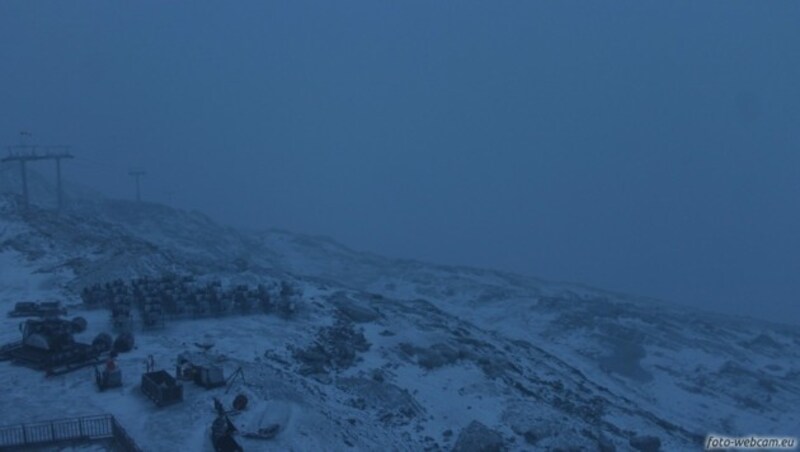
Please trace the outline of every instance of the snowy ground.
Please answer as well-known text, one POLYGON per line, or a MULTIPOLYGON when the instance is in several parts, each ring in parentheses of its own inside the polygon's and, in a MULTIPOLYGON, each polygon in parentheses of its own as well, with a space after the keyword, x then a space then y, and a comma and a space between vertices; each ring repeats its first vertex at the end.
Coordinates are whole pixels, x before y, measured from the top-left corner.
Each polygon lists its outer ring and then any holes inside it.
MULTIPOLYGON (((251 402, 247 411, 232 418, 243 432, 277 422, 283 429, 272 441, 239 438, 246 450, 451 450, 468 424, 480 421, 509 450, 599 449, 600 443, 628 451, 631 437, 657 436, 664 450, 693 450, 710 431, 731 436, 752 434, 797 435, 800 421, 800 335, 795 328, 707 315, 659 303, 577 286, 557 284, 490 271, 436 266, 355 253, 328 240, 275 231, 251 237, 215 225, 202 217, 161 207, 130 213, 130 207, 96 205, 79 216, 57 217, 44 212, 22 219, 8 200, 0 199, 0 313, 10 310, 16 301, 60 299, 70 307, 69 317, 80 315, 88 319, 90 328, 78 338, 89 342, 98 332, 111 330, 109 311, 84 309, 75 292, 83 286, 113 279, 174 272, 216 278, 231 284, 270 282, 286 277, 303 287, 298 313, 289 319, 270 313, 169 321, 164 328, 136 332, 136 350, 120 356, 124 387, 100 393, 94 385, 92 368, 54 377, 5 362, 0 363, 0 425, 111 412, 145 451, 209 450, 208 430, 214 417, 212 398, 217 396, 229 407, 236 393, 245 393, 251 402), (226 395, 225 388, 207 390, 186 382, 184 403, 160 409, 140 393, 139 384, 149 354, 160 368, 173 372, 178 353, 199 350, 194 343, 214 343, 208 358, 220 362, 228 376, 241 366, 246 382, 237 381, 226 395), (315 355, 356 350, 355 361, 337 365, 315 363, 315 355), (365 349, 332 335, 342 325, 346 334, 364 335, 365 349)), ((19 340, 18 319, 0 317, 0 343, 19 340)))

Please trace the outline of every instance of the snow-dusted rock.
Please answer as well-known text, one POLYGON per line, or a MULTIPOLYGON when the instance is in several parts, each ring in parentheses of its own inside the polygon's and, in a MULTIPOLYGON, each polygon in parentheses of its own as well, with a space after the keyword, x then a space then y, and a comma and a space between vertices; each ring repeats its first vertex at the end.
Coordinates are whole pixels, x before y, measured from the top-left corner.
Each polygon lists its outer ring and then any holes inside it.
POLYGON ((483 424, 477 421, 472 421, 469 425, 464 428, 459 434, 457 441, 452 450, 454 452, 502 452, 507 450, 502 437, 498 432, 489 428, 483 424))

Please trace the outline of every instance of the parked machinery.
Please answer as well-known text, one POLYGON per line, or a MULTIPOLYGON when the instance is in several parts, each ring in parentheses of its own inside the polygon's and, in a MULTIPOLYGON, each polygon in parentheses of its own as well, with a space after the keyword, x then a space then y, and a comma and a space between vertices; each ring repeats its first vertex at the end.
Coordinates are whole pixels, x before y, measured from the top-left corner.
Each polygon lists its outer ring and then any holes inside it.
POLYGON ((300 298, 301 292, 295 284, 287 282, 253 286, 243 285, 224 286, 218 281, 198 281, 190 276, 177 276, 168 274, 158 278, 144 277, 127 281, 119 280, 86 287, 82 289, 81 296, 85 305, 91 308, 103 307, 111 310, 111 319, 116 331, 131 331, 134 323, 134 315, 142 328, 148 329, 162 326, 172 319, 226 315, 235 313, 272 312, 290 316, 294 309, 295 299, 300 298))
POLYGON ((65 373, 84 366, 98 363, 102 354, 111 350, 111 338, 107 334, 102 333, 96 337, 92 344, 86 344, 75 341, 74 334, 86 331, 87 321, 79 316, 70 320, 58 318, 32 319, 27 320, 20 325, 23 340, 9 344, 0 349, 0 358, 7 359, 12 359, 17 362, 53 374, 65 373))
POLYGON ((67 314, 67 310, 63 307, 59 301, 49 301, 45 302, 17 302, 13 310, 8 313, 8 317, 56 317, 67 314))
POLYGON ((100 391, 123 386, 122 385, 122 371, 118 368, 112 370, 106 369, 102 370, 102 371, 95 367, 95 377, 96 383, 100 391))
POLYGON ((92 346, 97 349, 101 350, 105 352, 110 351, 112 348, 113 343, 111 335, 107 333, 100 333, 92 340, 92 346))
POLYGON ((226 382, 222 368, 214 364, 205 356, 200 354, 184 352, 179 355, 177 361, 178 363, 176 373, 180 379, 193 381, 200 386, 209 389, 224 386, 226 382))
POLYGON ((111 316, 112 324, 115 330, 125 332, 132 331, 133 327, 133 318, 131 314, 131 308, 129 304, 121 302, 113 304, 111 308, 111 316))
POLYGON ((96 383, 100 391, 112 388, 121 387, 122 385, 122 372, 116 362, 117 352, 112 351, 106 363, 105 367, 101 370, 95 367, 95 377, 96 383))
POLYGON ((23 338, 22 343, 26 346, 42 350, 53 351, 62 351, 73 347, 75 343, 73 334, 85 331, 87 324, 86 320, 81 317, 77 317, 70 320, 55 318, 50 318, 39 320, 28 320, 19 325, 23 338))
POLYGON ((125 353, 130 351, 134 348, 135 342, 133 333, 129 332, 123 332, 114 340, 113 347, 114 351, 118 353, 125 353))

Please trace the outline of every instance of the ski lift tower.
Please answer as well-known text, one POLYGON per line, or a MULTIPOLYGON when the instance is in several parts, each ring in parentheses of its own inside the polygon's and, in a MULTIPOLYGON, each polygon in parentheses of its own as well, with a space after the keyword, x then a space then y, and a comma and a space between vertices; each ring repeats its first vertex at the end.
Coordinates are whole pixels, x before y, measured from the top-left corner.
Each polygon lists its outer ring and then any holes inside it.
POLYGON ((69 146, 60 145, 56 146, 38 146, 34 145, 20 144, 21 145, 8 146, 8 155, 0 160, 3 162, 10 162, 15 161, 20 162, 23 203, 23 209, 27 210, 29 206, 29 192, 27 178, 27 163, 30 162, 44 160, 54 160, 56 165, 57 203, 59 211, 62 207, 63 203, 62 181, 61 174, 61 160, 75 158, 69 151, 69 146))
POLYGON ((146 175, 146 172, 143 170, 138 168, 130 170, 128 174, 133 177, 134 177, 135 181, 136 193, 136 201, 141 202, 140 182, 140 178, 146 175))

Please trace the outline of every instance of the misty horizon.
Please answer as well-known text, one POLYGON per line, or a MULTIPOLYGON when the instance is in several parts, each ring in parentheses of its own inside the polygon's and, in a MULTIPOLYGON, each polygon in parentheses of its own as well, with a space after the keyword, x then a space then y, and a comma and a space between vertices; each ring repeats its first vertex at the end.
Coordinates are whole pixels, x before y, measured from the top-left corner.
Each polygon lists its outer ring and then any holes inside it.
MULTIPOLYGON (((464 263, 456 263, 422 259, 412 256, 402 256, 383 254, 367 249, 360 249, 329 235, 311 232, 301 232, 273 225, 260 228, 241 226, 236 227, 244 232, 283 231, 293 234, 304 235, 317 239, 330 240, 354 252, 371 254, 391 259, 405 260, 446 267, 459 267, 504 272, 525 277, 540 278, 540 275, 525 274, 511 269, 503 269, 464 263)), ((56 207, 56 189, 55 179, 29 167, 28 171, 30 194, 31 207, 55 211, 56 207), (43 182, 44 186, 36 186, 43 182), (38 187, 40 193, 35 193, 38 187)), ((135 190, 131 189, 130 196, 110 197, 93 187, 83 185, 74 181, 64 180, 65 209, 76 202, 115 201, 129 202, 133 208, 138 204, 135 195, 135 190)), ((672 304, 683 305, 711 313, 715 312, 713 309, 695 306, 676 300, 660 299, 650 294, 619 290, 612 287, 593 285, 584 281, 576 281, 549 279, 548 282, 569 284, 578 287, 584 287, 605 292, 649 300, 656 300, 672 304)), ((3 163, 0 167, 0 174, 4 173, 5 179, 0 178, 0 187, 5 188, 4 192, 19 195, 21 201, 20 180, 10 177, 9 174, 18 175, 19 170, 18 165, 3 163), (11 182, 14 188, 9 188, 8 182, 11 182)), ((144 198, 140 201, 144 205, 158 205, 198 213, 208 217, 223 226, 232 226, 220 219, 211 217, 208 213, 195 209, 185 209, 164 200, 150 200, 144 198)), ((759 319, 786 325, 793 325, 793 319, 752 316, 759 319)), ((752 317, 741 313, 723 313, 736 317, 752 317)))
MULTIPOLYGON (((31 131, 30 143, 71 145, 75 159, 63 163, 64 177, 115 198, 134 198, 130 168, 143 168, 142 199, 203 212, 219 223, 247 229, 277 228, 330 237, 353 249, 441 264, 488 268, 657 298, 706 310, 790 323, 800 320, 800 250, 798 198, 800 157, 800 31, 795 25, 800 9, 797 3, 615 3, 606 6, 538 3, 518 5, 428 3, 327 5, 322 3, 173 6, 142 3, 125 5, 6 2, 0 5, 0 58, 7 70, 0 74, 0 145, 18 145, 21 131, 31 131)), ((30 167, 50 179, 51 164, 30 167)))

